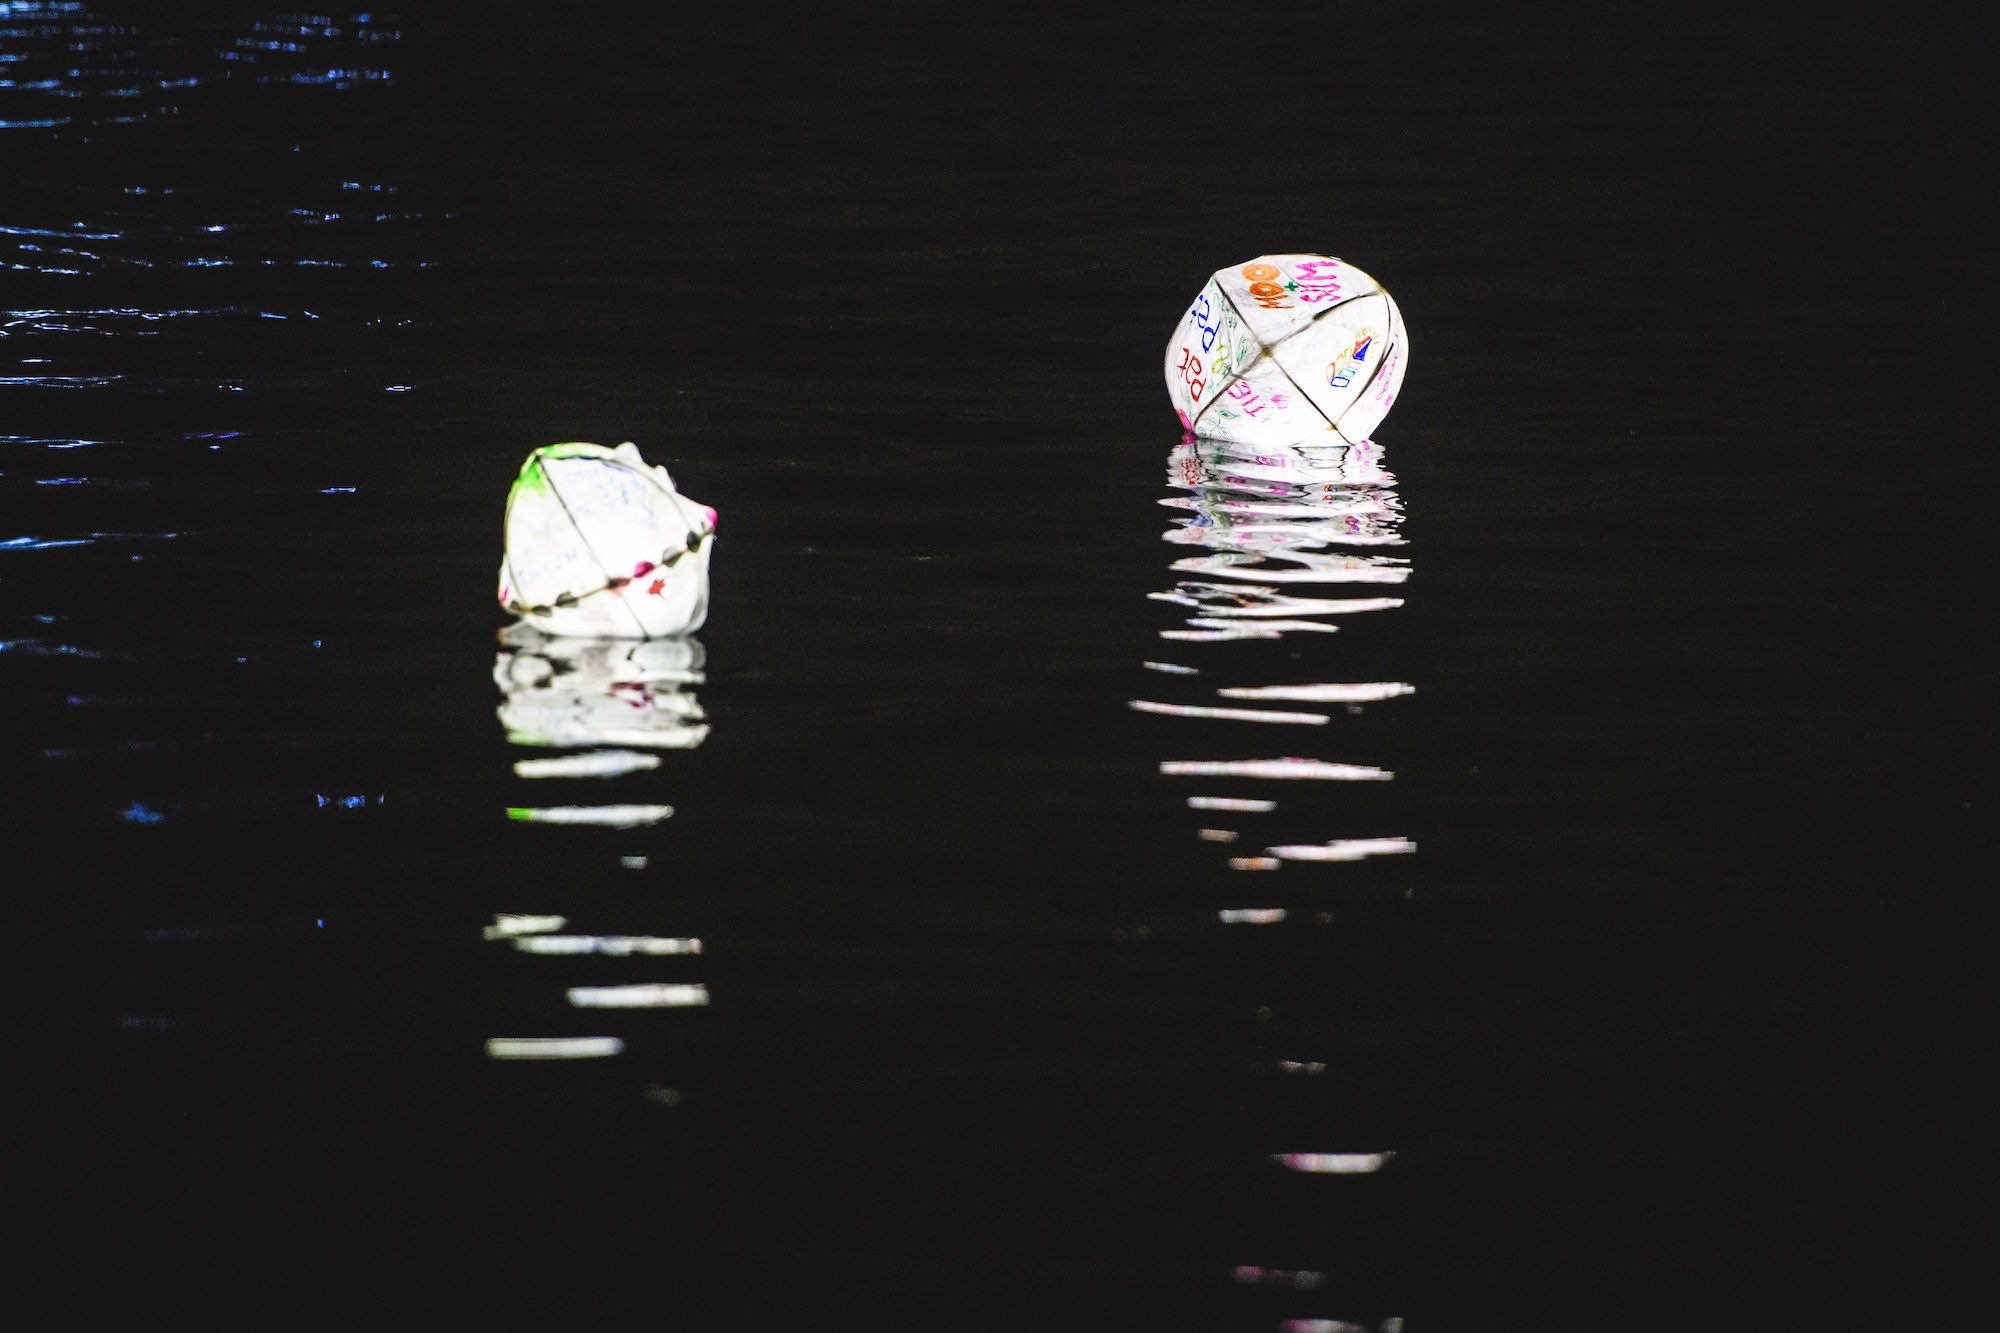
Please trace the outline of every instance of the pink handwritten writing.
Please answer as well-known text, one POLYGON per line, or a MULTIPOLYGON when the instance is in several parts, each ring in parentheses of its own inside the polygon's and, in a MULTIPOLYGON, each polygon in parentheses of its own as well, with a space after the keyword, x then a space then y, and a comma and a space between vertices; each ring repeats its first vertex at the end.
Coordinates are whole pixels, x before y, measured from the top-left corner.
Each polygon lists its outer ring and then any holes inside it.
POLYGON ((1375 396, 1378 402, 1385 408, 1392 404, 1396 395, 1396 373, 1400 355, 1400 347, 1392 350, 1380 374, 1375 396))
POLYGON ((1297 266, 1292 276, 1298 288, 1297 295, 1301 304, 1325 302, 1337 298, 1342 286, 1337 276, 1340 266, 1337 261, 1323 259, 1307 260, 1297 266))
POLYGON ((1279 392, 1272 393, 1268 398, 1259 394, 1246 380, 1236 380, 1225 392, 1225 396, 1234 401, 1235 405, 1246 415, 1254 418, 1259 417, 1268 409, 1284 410, 1290 406, 1292 401, 1286 394, 1279 392))

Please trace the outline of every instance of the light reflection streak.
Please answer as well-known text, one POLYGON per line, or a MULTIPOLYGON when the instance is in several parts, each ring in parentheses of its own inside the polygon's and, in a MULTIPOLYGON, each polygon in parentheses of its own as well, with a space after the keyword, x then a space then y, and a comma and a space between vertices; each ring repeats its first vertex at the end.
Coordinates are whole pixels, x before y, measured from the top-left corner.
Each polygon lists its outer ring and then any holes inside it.
POLYGON ((1272 1160, 1295 1172, 1322 1174, 1367 1174, 1377 1172, 1397 1155, 1392 1152, 1374 1152, 1370 1153, 1294 1153, 1273 1155, 1272 1160))
POLYGON ((11 640, 0 640, 0 653, 10 653, 25 657, 69 657, 87 659, 103 659, 108 655, 102 652, 59 643, 51 643, 37 639, 15 639, 11 640))
POLYGON ((1189 808, 1200 809, 1251 812, 1268 812, 1276 809, 1276 801, 1263 799, 1195 796, 1187 798, 1189 808))
POLYGON ((629 804, 598 806, 508 807, 505 812, 510 821, 575 826, 595 826, 623 829, 641 827, 660 822, 672 816, 674 807, 661 804, 629 804))
POLYGON ((520 952, 549 955, 603 954, 609 956, 647 955, 649 956, 702 954, 702 942, 699 938, 683 937, 564 935, 551 934, 524 934, 513 940, 514 946, 520 952))
POLYGON ((1359 861, 1370 856, 1415 853, 1418 845, 1405 838, 1390 838, 1337 840, 1324 844, 1301 844, 1274 846, 1267 849, 1272 856, 1288 860, 1324 862, 1340 862, 1359 861))
POLYGON ((1220 688, 1217 692, 1220 696, 1240 699, 1309 701, 1314 702, 1357 702, 1376 701, 1414 693, 1414 687, 1404 683, 1361 683, 1357 684, 1313 684, 1289 686, 1243 687, 1220 688))
POLYGON ((1392 780, 1394 774, 1375 767, 1336 763, 1300 758, 1279 758, 1260 760, 1225 761, 1161 761, 1159 771, 1164 775, 1219 776, 1244 777, 1274 780, 1392 780))
MULTIPOLYGON (((100 240, 121 238, 122 232, 92 232, 77 230, 57 230, 45 228, 20 227, 0 225, 0 235, 23 235, 65 239, 85 239, 100 240)), ((3 313, 16 316, 38 314, 50 314, 59 312, 10 312, 3 313)))
MULTIPOLYGON (((1304 680, 1219 685, 1202 701, 1197 676, 1217 673, 1199 654, 1234 654, 1247 663, 1257 651, 1228 646, 1336 632, 1335 618, 1400 609, 1404 598, 1297 596, 1299 585, 1406 585, 1411 573, 1408 561, 1386 550, 1402 546, 1400 501, 1373 442, 1308 448, 1235 445, 1189 437, 1169 455, 1168 481, 1182 491, 1161 502, 1182 515, 1164 536, 1169 543, 1207 547, 1206 553, 1172 559, 1170 569, 1187 577, 1147 598, 1183 610, 1181 625, 1156 630, 1161 638, 1191 645, 1191 667, 1161 672, 1189 688, 1178 698, 1126 700, 1133 712, 1235 726, 1281 724, 1334 727, 1334 714, 1283 709, 1285 703, 1344 705, 1348 713, 1415 692, 1409 682, 1304 680), (1216 699, 1281 707, 1217 706, 1216 699)), ((1157 764, 1162 776, 1259 781, 1388 782, 1396 775, 1385 767, 1300 757, 1256 759, 1172 758, 1157 764)), ((1405 836, 1282 841, 1262 830, 1263 854, 1223 857, 1230 872, 1273 872, 1295 863, 1330 865, 1415 853, 1417 844, 1405 836)), ((1325 1176, 1373 1174, 1393 1158, 1392 1152, 1270 1154, 1286 1171, 1325 1176)), ((1305 1291, 1327 1285, 1324 1272, 1243 1265, 1233 1271, 1237 1283, 1305 1291)), ((1297 906, 1218 907, 1214 918, 1221 927, 1281 925, 1295 920, 1297 906)), ((1232 794, 1186 797, 1188 809, 1272 816, 1277 802, 1232 794)), ((1292 1320, 1284 1328, 1295 1333, 1369 1333, 1364 1327, 1335 1320, 1292 1320)), ((1287 1076, 1318 1076, 1328 1072, 1324 1060, 1289 1059, 1268 1066, 1287 1076)), ((1203 846, 1238 842, 1241 831, 1201 827, 1194 832, 1203 846)), ((1330 912, 1311 912, 1322 926, 1334 920, 1330 912)))
POLYGON ((1193 626, 1232 633, 1240 632, 1243 637, 1279 637, 1285 632, 1309 632, 1336 633, 1339 627, 1314 621, 1290 619, 1276 620, 1261 620, 1251 625, 1243 625, 1228 619, 1206 618, 1189 618, 1186 623, 1193 626))
MULTIPOLYGON (((1187 622, 1213 632, 1209 642, 1219 642, 1228 638, 1284 638, 1288 632, 1305 632, 1309 634, 1331 634, 1341 627, 1336 624, 1321 624, 1316 620, 1257 620, 1252 624, 1243 624, 1237 620, 1209 620, 1205 618, 1191 618, 1187 622)), ((1170 630, 1160 630, 1160 638, 1192 638, 1193 634, 1175 634, 1170 630)))
POLYGON ((562 915, 533 915, 501 913, 495 915, 494 923, 483 928, 484 938, 489 940, 529 935, 560 930, 568 921, 562 915))
POLYGON ((84 545, 102 541, 159 540, 173 539, 187 534, 175 532, 125 533, 105 532, 92 532, 73 538, 42 538, 30 536, 0 540, 0 550, 11 549, 21 550, 84 545))
POLYGON ((1397 608, 1404 604, 1401 598, 1334 599, 1303 598, 1280 594, 1273 588, 1245 585, 1235 586, 1183 581, 1175 592, 1147 594, 1150 599, 1177 603, 1199 610, 1212 617, 1269 617, 1347 614, 1397 608))
POLYGON ((1128 705, 1135 711, 1183 717, 1274 723, 1321 725, 1330 721, 1328 715, 1322 714, 1189 705, 1179 705, 1132 699, 1128 705))
POLYGON ((1168 568, 1178 572, 1202 573, 1229 578, 1276 583, 1404 583, 1410 573, 1407 567, 1374 562, 1358 557, 1316 557, 1302 551, 1288 553, 1288 557, 1303 564, 1303 568, 1276 568, 1260 564, 1250 568, 1239 567, 1254 558, 1237 551, 1205 557, 1188 557, 1173 562, 1168 568))
POLYGON ((1281 480, 1254 484, 1239 476, 1226 476, 1220 479, 1235 489, 1267 496, 1290 495, 1291 499, 1246 499, 1210 496, 1199 499, 1172 497, 1158 501, 1164 507, 1195 510, 1211 514, 1218 512, 1263 517, 1292 517, 1315 520, 1359 516, 1388 516, 1394 512, 1372 496, 1350 498, 1330 487, 1316 488, 1324 500, 1314 504, 1311 489, 1290 485, 1281 480))
POLYGON ((1234 640, 1255 639, 1273 640, 1283 637, 1280 630, 1267 627, 1232 626, 1227 628, 1206 630, 1163 630, 1158 633, 1160 638, 1188 642, 1218 642, 1234 640))
POLYGON ((531 779, 589 777, 606 778, 659 767, 660 756, 621 750, 599 750, 574 755, 518 761, 512 766, 517 776, 531 779))
MULTIPOLYGON (((702 646, 693 636, 642 640, 554 637, 518 621, 500 632, 491 677, 503 697, 496 714, 512 745, 572 752, 518 759, 512 765, 516 779, 555 782, 587 780, 650 785, 665 766, 664 751, 693 749, 706 741, 710 731, 692 688, 704 682, 702 646)), ((703 940, 693 936, 559 933, 568 923, 562 916, 497 916, 486 938, 505 938, 516 952, 549 959, 694 957, 703 954, 703 940)), ((711 1003, 706 984, 687 982, 628 982, 569 986, 563 991, 570 1007, 594 1010, 651 1010, 700 1008, 711 1003)), ((516 806, 506 809, 510 820, 612 829, 642 829, 671 816, 673 807, 651 800, 591 806, 516 806)), ((644 1096, 661 1105, 677 1105, 683 1094, 677 1089, 648 1083, 644 1096)), ((646 870, 650 857, 626 851, 615 858, 623 870, 646 870)), ((525 1058, 559 1058, 530 1049, 525 1058)))
POLYGON ((558 1038, 532 1037, 490 1038, 485 1043, 486 1054, 493 1060, 562 1060, 609 1057, 620 1054, 624 1048, 623 1040, 615 1036, 558 1038))
POLYGON ((578 639, 549 637, 521 623, 500 632, 503 651, 496 656, 492 678, 506 696, 498 714, 511 742, 520 745, 564 747, 633 746, 654 749, 685 749, 701 745, 710 731, 689 687, 702 683, 703 652, 699 641, 690 637, 641 640, 578 639))
POLYGON ((699 1007, 709 1005, 709 992, 704 984, 637 984, 599 987, 572 987, 566 992, 571 1006, 583 1008, 648 1008, 699 1007))
POLYGON ((1163 541, 1277 554, 1299 547, 1314 547, 1330 544, 1361 545, 1400 545, 1402 539, 1379 532, 1374 524, 1351 519, 1320 522, 1250 521, 1215 510, 1203 511, 1200 518, 1162 534, 1163 541))
POLYGON ((1312 1290, 1325 1285, 1329 1279, 1326 1273, 1314 1270, 1293 1270, 1266 1268, 1254 1265, 1239 1265, 1231 1273, 1238 1284, 1280 1286, 1301 1290, 1312 1290))

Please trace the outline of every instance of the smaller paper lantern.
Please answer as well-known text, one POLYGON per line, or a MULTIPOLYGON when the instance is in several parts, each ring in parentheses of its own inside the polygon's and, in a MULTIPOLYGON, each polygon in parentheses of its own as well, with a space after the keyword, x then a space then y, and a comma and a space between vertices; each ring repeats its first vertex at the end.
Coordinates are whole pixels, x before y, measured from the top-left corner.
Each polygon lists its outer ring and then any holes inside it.
POLYGON ((1408 338, 1395 302, 1373 278, 1341 260, 1307 253, 1264 257, 1216 272, 1184 316, 1166 350, 1165 375, 1171 400, 1185 428, 1201 437, 1263 445, 1363 442, 1393 405, 1407 366, 1408 338))
POLYGON ((650 638, 691 633, 705 622, 708 600, 708 569, 716 512, 679 494, 666 468, 646 465, 634 444, 627 442, 612 450, 590 443, 564 443, 536 449, 527 459, 509 494, 498 596, 503 607, 546 634, 575 637, 650 638))

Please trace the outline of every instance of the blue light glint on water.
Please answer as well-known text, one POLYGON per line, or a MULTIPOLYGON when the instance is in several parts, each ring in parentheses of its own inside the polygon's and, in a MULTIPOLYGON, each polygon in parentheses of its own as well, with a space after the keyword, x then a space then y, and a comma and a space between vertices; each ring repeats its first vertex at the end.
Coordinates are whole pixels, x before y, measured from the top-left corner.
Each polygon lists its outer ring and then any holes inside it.
POLYGON ((72 657, 88 659, 102 659, 104 654, 65 644, 50 644, 37 639, 16 639, 12 640, 0 640, 0 653, 13 653, 21 656, 36 657, 72 657))
POLYGON ((164 815, 148 809, 135 800, 130 806, 121 812, 121 818, 130 823, 149 825, 161 823, 164 819, 164 815))
MULTIPOLYGON (((60 230, 45 228, 19 227, 0 225, 0 234, 39 236, 64 239, 87 239, 106 240, 123 238, 123 232, 99 232, 82 230, 87 224, 78 222, 69 230, 60 230)), ((65 122, 46 122, 50 124, 59 124, 65 122)))

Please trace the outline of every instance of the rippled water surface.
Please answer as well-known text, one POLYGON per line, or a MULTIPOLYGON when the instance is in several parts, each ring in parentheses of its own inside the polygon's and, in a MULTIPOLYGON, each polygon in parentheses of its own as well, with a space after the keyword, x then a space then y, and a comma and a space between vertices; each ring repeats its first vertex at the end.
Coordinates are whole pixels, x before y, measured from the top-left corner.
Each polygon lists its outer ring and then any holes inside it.
POLYGON ((909 13, 621 24, 516 6, 482 17, 225 7, 206 18, 16 0, 0 3, 0 658, 17 941, 39 989, 46 1244, 160 1308, 300 1290, 423 1292, 426 1302, 645 1300, 688 1326, 1364 1329, 1611 1327, 1914 1308, 1961 1275, 1977 1241, 1947 1219, 1970 1139, 1968 1005, 1982 921, 1964 871, 1989 808, 1965 738, 1988 716, 1961 623, 1979 590, 1970 498, 1992 479, 1970 424, 1976 269, 1962 165, 1970 91, 1938 30, 1803 41, 1772 28, 1559 34, 1323 16, 1217 33, 1176 10, 1132 21, 1028 10, 1002 24, 909 13), (1159 383, 1162 341, 1217 267, 1294 249, 1346 256, 1397 294, 1414 348, 1397 409, 1362 448, 1261 451, 1183 439, 1159 383), (506 489, 528 449, 560 440, 631 441, 719 512, 710 621, 695 640, 585 645, 504 628, 492 594, 506 489))

